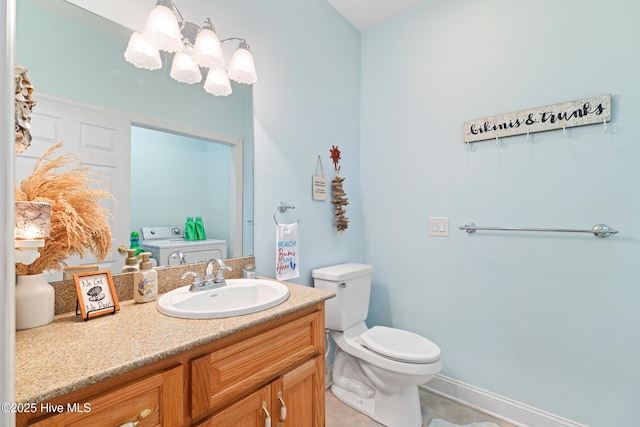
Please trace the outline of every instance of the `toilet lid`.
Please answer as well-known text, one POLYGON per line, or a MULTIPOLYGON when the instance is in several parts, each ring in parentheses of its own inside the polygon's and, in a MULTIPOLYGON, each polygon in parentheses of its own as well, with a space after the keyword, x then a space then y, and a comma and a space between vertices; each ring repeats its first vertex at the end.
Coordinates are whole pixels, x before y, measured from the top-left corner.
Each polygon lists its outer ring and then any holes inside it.
POLYGON ((416 363, 433 363, 440 359, 441 350, 436 344, 421 336, 408 331, 381 326, 375 326, 370 329, 359 336, 358 341, 365 347, 379 354, 389 358, 401 361, 416 363))

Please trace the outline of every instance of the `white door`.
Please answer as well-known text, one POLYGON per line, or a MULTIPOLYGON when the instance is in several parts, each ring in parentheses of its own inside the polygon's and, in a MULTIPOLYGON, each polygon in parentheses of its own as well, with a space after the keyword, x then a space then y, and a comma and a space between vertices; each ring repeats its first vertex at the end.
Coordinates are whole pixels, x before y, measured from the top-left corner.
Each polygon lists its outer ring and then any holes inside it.
MULTIPOLYGON (((109 220, 112 236, 112 250, 100 264, 90 253, 83 257, 74 256, 66 261, 69 266, 99 264, 101 269, 109 269, 114 273, 120 272, 124 263, 124 256, 118 252, 118 245, 129 245, 130 165, 130 121, 116 112, 89 105, 37 93, 34 97, 38 103, 33 110, 31 121, 33 142, 31 146, 24 152, 16 156, 15 173, 17 182, 30 175, 36 162, 45 151, 60 141, 64 141, 64 145, 53 156, 57 156, 69 152, 79 153, 82 164, 101 175, 102 187, 111 193, 118 202, 106 201, 104 205, 114 215, 109 220)), ((54 272, 46 276, 49 281, 62 280, 62 272, 54 272)))

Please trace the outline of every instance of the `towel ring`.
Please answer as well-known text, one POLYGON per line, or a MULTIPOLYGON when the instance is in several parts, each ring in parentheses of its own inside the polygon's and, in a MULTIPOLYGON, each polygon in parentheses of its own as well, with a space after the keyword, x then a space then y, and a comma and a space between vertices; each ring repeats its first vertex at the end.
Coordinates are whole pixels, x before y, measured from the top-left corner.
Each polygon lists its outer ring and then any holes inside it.
MULTIPOLYGON (((276 216, 278 212, 284 213, 287 209, 295 209, 295 205, 291 204, 288 204, 283 201, 281 201, 274 211, 273 217, 276 224, 276 225, 280 225, 280 224, 277 219, 276 216)), ((296 223, 300 223, 300 220, 297 220, 296 223)))

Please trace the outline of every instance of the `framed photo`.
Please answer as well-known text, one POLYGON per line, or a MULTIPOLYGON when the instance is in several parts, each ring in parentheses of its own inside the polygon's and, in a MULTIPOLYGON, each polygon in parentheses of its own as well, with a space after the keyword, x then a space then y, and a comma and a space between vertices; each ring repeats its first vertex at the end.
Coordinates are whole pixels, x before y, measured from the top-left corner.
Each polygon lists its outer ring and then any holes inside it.
POLYGON ((115 314, 120 308, 111 273, 108 269, 99 271, 78 273, 73 276, 78 298, 78 303, 83 320, 107 314, 115 314))

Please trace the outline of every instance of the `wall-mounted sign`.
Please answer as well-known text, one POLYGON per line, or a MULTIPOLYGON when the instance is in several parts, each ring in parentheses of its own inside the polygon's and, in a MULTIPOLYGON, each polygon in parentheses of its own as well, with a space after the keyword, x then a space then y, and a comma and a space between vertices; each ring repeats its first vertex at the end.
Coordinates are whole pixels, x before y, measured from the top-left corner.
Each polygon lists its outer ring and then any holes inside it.
POLYGON ((466 143, 531 133, 607 122, 611 120, 611 94, 603 95, 513 112, 464 122, 464 142, 466 143))

